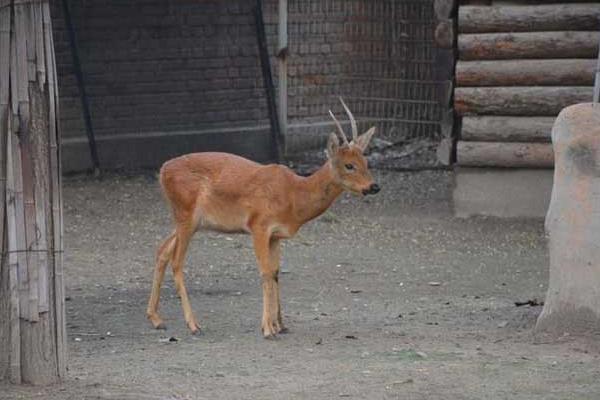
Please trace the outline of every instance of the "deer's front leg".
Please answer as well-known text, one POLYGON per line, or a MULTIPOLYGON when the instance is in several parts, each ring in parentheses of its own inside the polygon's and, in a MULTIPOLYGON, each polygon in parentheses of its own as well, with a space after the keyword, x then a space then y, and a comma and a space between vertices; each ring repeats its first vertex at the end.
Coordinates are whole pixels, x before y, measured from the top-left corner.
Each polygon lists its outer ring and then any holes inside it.
POLYGON ((280 298, 280 289, 279 285, 278 276, 280 269, 280 261, 281 259, 280 246, 281 241, 278 239, 271 239, 270 244, 270 261, 272 266, 276 272, 276 276, 275 281, 276 291, 277 321, 279 329, 279 333, 287 333, 288 329, 284 327, 282 319, 282 310, 280 298))
POLYGON ((272 263, 271 250, 271 240, 270 235, 266 232, 261 230, 253 232, 253 237, 254 247, 260 274, 262 280, 263 298, 263 310, 261 327, 264 338, 272 338, 282 330, 278 318, 279 313, 278 294, 278 264, 272 263))

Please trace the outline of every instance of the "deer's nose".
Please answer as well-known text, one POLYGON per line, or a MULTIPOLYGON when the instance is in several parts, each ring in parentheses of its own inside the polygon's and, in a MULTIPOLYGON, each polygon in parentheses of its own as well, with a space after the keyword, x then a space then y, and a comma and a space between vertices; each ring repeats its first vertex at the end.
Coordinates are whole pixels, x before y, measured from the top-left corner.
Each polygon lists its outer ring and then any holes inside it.
POLYGON ((380 191, 380 187, 379 185, 374 183, 367 189, 363 190, 363 194, 365 195, 370 194, 375 194, 379 192, 380 191))

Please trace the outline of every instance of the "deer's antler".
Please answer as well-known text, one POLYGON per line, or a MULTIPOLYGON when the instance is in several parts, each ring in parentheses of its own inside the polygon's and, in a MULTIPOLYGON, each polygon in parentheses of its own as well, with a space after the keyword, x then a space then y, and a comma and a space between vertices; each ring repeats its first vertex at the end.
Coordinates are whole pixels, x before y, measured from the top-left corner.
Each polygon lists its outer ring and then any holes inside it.
POLYGON ((357 125, 356 121, 353 115, 343 100, 341 96, 339 98, 345 110, 349 117, 351 125, 352 131, 352 141, 356 143, 357 141, 358 134, 357 125))
POLYGON ((342 139, 344 143, 344 145, 349 145, 349 144, 348 140, 340 123, 336 118, 332 112, 333 111, 329 110, 329 113, 334 121, 336 125, 342 139))

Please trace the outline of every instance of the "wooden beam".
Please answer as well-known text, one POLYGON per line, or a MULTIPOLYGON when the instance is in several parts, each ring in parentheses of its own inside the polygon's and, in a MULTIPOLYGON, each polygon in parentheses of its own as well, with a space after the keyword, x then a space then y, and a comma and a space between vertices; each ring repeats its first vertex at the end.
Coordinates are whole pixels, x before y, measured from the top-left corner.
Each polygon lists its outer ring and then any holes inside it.
POLYGON ((565 107, 576 103, 592 101, 592 88, 579 86, 573 87, 535 87, 504 87, 456 88, 454 94, 454 103, 455 111, 460 115, 516 115, 527 116, 531 115, 546 116, 555 116, 565 107))
POLYGON ((600 28, 600 4, 578 3, 572 4, 519 5, 502 5, 489 7, 483 6, 464 6, 459 8, 458 17, 459 33, 521 32, 546 31, 561 31, 576 30, 583 31, 587 30, 596 31, 600 28))
POLYGON ((525 143, 469 142, 459 141, 457 144, 457 166, 482 167, 499 167, 522 168, 549 168, 553 166, 554 162, 553 146, 549 143, 525 143))
POLYGON ((590 59, 560 59, 534 60, 525 59, 521 60, 466 61, 459 61, 456 66, 456 80, 457 86, 532 86, 536 85, 543 86, 584 86, 593 84, 596 65, 596 60, 590 59))
POLYGON ((596 32, 568 31, 561 32, 543 32, 509 33, 465 34, 458 35, 458 43, 459 59, 466 60, 509 59, 524 58, 534 59, 565 58, 595 58, 597 54, 599 38, 596 32))
POLYGON ((550 142, 552 128, 556 117, 524 116, 464 116, 462 120, 460 139, 464 141, 493 142, 550 142))

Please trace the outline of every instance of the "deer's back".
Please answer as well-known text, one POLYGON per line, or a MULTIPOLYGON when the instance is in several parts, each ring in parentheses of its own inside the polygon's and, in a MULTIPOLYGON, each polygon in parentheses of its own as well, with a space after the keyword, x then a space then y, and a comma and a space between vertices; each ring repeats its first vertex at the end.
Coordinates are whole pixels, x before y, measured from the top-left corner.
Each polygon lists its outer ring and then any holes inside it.
POLYGON ((225 231, 247 231, 250 220, 258 215, 276 215, 291 206, 289 196, 291 185, 296 176, 285 167, 274 165, 262 165, 242 157, 226 153, 213 153, 208 152, 184 155, 166 162, 161 169, 160 180, 163 190, 173 209, 176 220, 190 220, 191 213, 197 224, 208 228, 225 231))

